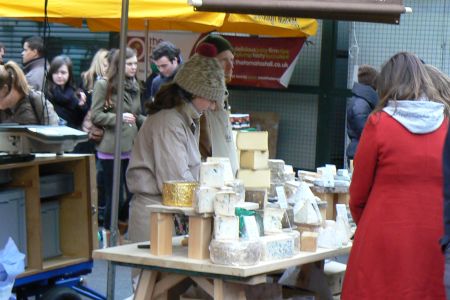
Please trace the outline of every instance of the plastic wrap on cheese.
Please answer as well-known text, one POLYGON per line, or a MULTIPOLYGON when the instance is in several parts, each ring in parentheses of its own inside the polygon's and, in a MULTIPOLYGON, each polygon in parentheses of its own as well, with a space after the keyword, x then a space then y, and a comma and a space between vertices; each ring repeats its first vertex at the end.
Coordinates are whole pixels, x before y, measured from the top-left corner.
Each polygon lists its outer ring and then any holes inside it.
POLYGON ((209 247, 210 253, 210 257, 211 261, 215 264, 238 266, 246 266, 255 265, 259 263, 261 256, 262 248, 262 244, 257 240, 242 240, 230 241, 212 240, 209 247))
POLYGON ((283 233, 280 234, 260 237, 260 240, 262 244, 262 253, 261 260, 266 261, 281 259, 292 257, 295 253, 295 248, 294 243, 295 237, 292 235, 290 235, 283 233))

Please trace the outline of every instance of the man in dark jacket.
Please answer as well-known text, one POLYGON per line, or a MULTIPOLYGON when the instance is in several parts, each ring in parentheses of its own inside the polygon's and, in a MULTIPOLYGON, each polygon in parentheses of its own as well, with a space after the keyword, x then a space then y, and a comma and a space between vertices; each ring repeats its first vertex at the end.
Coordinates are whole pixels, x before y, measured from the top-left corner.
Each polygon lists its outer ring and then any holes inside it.
POLYGON ((378 71, 370 65, 361 65, 358 70, 358 82, 355 82, 352 91, 353 95, 347 108, 347 131, 350 141, 346 150, 347 157, 349 160, 353 160, 359 141, 360 137, 366 121, 369 115, 375 107, 378 102, 378 96, 376 90, 376 79, 378 75, 378 71))
POLYGON ((152 52, 152 59, 159 71, 159 75, 154 78, 151 85, 150 96, 151 101, 155 96, 159 89, 162 84, 167 83, 172 81, 181 62, 180 49, 173 44, 167 41, 162 41, 156 46, 152 52))
POLYGON ((22 55, 23 67, 26 78, 30 86, 39 91, 42 90, 43 84, 44 83, 45 69, 44 44, 42 39, 38 36, 35 36, 28 38, 24 41, 22 55))

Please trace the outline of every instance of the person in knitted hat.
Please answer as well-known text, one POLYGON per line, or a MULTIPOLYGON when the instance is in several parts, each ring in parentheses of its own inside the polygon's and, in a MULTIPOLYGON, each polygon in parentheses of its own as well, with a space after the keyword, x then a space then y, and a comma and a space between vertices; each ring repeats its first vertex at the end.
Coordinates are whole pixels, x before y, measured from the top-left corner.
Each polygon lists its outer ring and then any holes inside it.
POLYGON ((201 40, 199 42, 197 47, 205 43, 209 43, 214 45, 217 49, 217 55, 216 57, 219 61, 224 69, 225 77, 226 82, 230 82, 232 78, 233 71, 234 65, 234 49, 230 42, 220 35, 211 33, 201 40))
MULTIPOLYGON (((215 110, 207 111, 201 118, 201 129, 199 146, 203 161, 209 156, 224 157, 228 157, 234 174, 236 174, 238 168, 238 161, 233 138, 231 124, 229 120, 229 109, 228 98, 226 98, 223 106, 217 106, 215 110)), ((197 47, 201 47, 205 43, 210 43, 216 46, 218 53, 216 57, 221 64, 225 74, 226 82, 230 82, 232 78, 234 65, 234 50, 230 42, 220 35, 211 33, 204 38, 200 40, 197 47)))
POLYGON ((162 86, 160 90, 156 95, 154 102, 147 104, 148 116, 135 140, 127 173, 127 181, 130 190, 133 194, 133 198, 130 204, 129 239, 135 242, 148 240, 150 235, 150 227, 148 213, 145 205, 154 204, 160 204, 162 200, 162 187, 164 182, 173 180, 184 181, 199 181, 201 158, 198 146, 199 140, 199 119, 202 113, 223 104, 223 100, 227 92, 223 70, 216 58, 217 50, 213 44, 206 44, 197 50, 197 53, 181 66, 172 82, 162 86))

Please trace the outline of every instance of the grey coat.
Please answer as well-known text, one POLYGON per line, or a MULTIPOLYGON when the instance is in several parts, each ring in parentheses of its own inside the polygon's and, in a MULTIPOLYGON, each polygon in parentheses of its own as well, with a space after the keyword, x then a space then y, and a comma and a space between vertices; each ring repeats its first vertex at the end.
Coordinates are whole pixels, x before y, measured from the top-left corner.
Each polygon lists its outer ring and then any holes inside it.
POLYGON ((34 89, 38 91, 42 90, 45 73, 45 59, 46 58, 42 57, 30 61, 24 65, 24 70, 28 84, 34 89))

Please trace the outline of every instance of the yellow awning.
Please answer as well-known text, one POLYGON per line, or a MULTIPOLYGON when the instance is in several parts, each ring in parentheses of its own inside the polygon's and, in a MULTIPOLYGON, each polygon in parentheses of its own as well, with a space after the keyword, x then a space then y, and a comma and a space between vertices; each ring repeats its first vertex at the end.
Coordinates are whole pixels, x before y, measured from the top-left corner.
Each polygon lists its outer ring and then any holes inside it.
MULTIPOLYGON (((207 32, 211 31, 230 32, 289 37, 303 37, 314 35, 317 30, 317 22, 313 19, 266 17, 264 16, 233 14, 209 12, 200 12, 194 11, 193 7, 188 5, 186 0, 130 0, 129 7, 128 21, 130 30, 143 30, 147 21, 150 30, 184 30, 196 32, 207 32)), ((83 19, 86 19, 89 27, 92 31, 120 31, 121 8, 122 0, 48 0, 47 15, 50 21, 63 23, 75 26, 80 26, 83 19)), ((30 0, 22 0, 15 2, 0 1, 0 17, 15 18, 22 18, 34 20, 44 20, 44 1, 30 0)))

